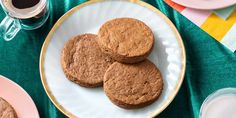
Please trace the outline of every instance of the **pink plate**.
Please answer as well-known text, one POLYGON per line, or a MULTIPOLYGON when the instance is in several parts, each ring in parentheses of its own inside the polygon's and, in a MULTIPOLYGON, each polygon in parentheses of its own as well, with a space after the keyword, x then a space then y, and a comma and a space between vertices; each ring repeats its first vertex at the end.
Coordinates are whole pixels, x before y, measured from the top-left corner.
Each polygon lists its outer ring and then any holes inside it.
POLYGON ((18 118, 39 118, 39 115, 36 107, 33 101, 29 95, 28 95, 24 89, 23 89, 18 85, 12 81, 0 75, 0 97, 1 97, 7 101, 12 105, 15 110, 17 114, 18 118))
POLYGON ((223 8, 236 4, 236 0, 172 0, 172 1, 184 6, 191 8, 206 10, 219 9, 223 8))

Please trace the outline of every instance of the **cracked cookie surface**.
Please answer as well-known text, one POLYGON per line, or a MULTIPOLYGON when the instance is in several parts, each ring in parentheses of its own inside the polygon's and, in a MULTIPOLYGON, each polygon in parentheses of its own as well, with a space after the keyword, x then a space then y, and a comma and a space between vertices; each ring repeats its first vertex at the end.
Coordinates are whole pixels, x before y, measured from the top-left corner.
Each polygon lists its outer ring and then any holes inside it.
POLYGON ((113 60, 105 54, 101 52, 96 40, 97 40, 97 35, 91 34, 84 34, 75 37, 71 39, 66 43, 62 52, 61 59, 62 67, 64 71, 64 72, 68 79, 82 86, 87 87, 98 87, 103 85, 103 77, 107 69, 113 62, 113 60))
POLYGON ((114 59, 120 62, 127 63, 136 63, 144 60, 150 53, 152 49, 154 42, 154 36, 150 28, 144 23, 143 22, 136 19, 130 18, 117 18, 112 20, 111 20, 102 25, 98 33, 98 43, 104 53, 106 53, 114 59))
POLYGON ((14 109, 7 101, 0 97, 0 118, 17 118, 17 115, 14 109))
POLYGON ((106 94, 113 103, 120 107, 129 109, 136 108, 140 108, 150 104, 154 102, 160 95, 162 91, 163 87, 163 82, 160 71, 158 69, 151 61, 147 60, 143 61, 143 62, 135 64, 123 64, 118 62, 114 62, 108 69, 105 74, 104 79, 104 90, 106 94))

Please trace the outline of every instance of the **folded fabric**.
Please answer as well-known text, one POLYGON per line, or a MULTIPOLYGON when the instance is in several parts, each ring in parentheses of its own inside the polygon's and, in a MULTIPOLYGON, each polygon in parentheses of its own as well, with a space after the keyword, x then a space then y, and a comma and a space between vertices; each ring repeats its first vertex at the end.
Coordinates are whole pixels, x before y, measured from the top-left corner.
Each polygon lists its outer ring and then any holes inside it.
POLYGON ((229 17, 230 17, 233 12, 236 8, 236 6, 232 6, 222 9, 217 10, 213 10, 214 13, 225 20, 229 17))
POLYGON ((175 3, 170 0, 164 0, 168 5, 175 9, 191 21, 196 25, 213 37, 218 41, 224 45, 228 48, 233 52, 235 52, 236 50, 236 6, 232 6, 224 9, 216 10, 200 10, 188 8, 175 3))

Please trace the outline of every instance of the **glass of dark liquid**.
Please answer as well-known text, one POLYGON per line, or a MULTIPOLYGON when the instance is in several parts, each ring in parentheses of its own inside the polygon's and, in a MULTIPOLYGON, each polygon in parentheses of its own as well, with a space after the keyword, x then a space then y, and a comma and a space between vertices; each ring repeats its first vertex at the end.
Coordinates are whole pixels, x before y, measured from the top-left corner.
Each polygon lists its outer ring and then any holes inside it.
POLYGON ((40 27, 45 23, 49 16, 50 11, 49 10, 50 5, 49 4, 49 0, 0 0, 2 8, 6 14, 6 16, 2 21, 0 24, 0 35, 4 40, 9 41, 12 39, 13 39, 20 29, 31 30, 36 29, 40 27))

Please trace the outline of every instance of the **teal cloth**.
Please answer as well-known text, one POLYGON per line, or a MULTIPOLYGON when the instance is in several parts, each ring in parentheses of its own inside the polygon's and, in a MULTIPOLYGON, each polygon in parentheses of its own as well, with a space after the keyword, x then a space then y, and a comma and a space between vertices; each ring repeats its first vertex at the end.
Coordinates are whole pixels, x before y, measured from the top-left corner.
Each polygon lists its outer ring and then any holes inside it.
MULTIPOLYGON (((174 100, 161 114, 156 117, 160 118, 198 118, 200 106, 205 98, 211 93, 218 89, 226 87, 236 87, 236 55, 215 40, 184 17, 167 5, 161 0, 144 0, 162 11, 166 15, 168 16, 175 25, 182 36, 186 51, 187 61, 185 78, 181 88, 174 100)), ((44 90, 40 79, 39 68, 39 57, 42 45, 46 36, 59 17, 73 7, 85 1, 86 0, 50 0, 52 7, 50 16, 46 24, 38 30, 28 31, 21 30, 13 40, 9 42, 6 42, 0 38, 0 74, 11 79, 22 87, 27 91, 34 101, 42 118, 62 118, 66 117, 54 106, 47 96, 44 90)), ((6 16, 1 9, 0 12, 0 18, 2 19, 6 16)))

